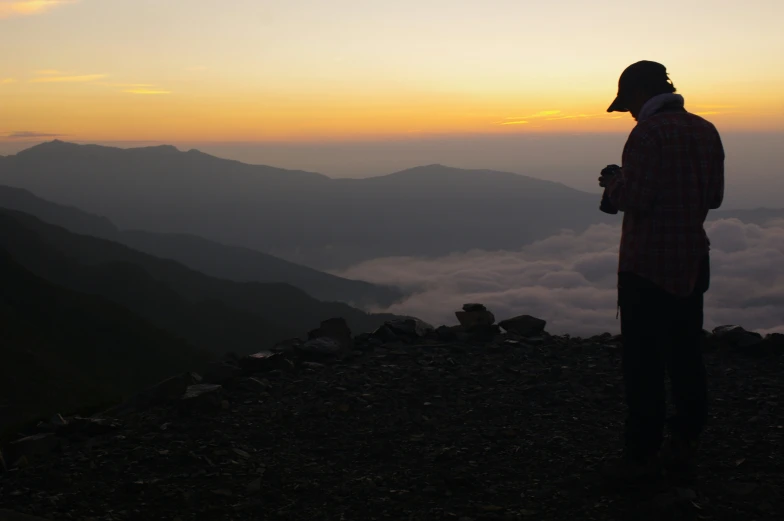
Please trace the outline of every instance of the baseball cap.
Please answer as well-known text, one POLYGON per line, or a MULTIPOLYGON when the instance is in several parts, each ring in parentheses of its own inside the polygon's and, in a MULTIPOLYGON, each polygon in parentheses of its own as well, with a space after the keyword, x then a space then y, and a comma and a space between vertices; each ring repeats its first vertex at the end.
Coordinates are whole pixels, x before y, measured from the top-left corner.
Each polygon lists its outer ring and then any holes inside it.
POLYGON ((607 112, 628 112, 625 99, 635 88, 641 87, 645 87, 651 90, 674 91, 674 87, 666 88, 665 85, 672 85, 669 79, 665 66, 657 62, 642 60, 628 66, 622 73, 619 79, 617 96, 607 110, 607 112))

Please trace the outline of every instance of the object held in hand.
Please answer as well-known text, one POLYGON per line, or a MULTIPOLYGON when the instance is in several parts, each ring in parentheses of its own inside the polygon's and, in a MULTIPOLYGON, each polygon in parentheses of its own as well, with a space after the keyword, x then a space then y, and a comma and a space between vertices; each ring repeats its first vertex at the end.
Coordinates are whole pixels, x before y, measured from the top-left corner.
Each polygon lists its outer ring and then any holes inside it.
POLYGON ((613 176, 621 173, 621 167, 617 165, 614 164, 606 166, 603 170, 602 168, 601 175, 602 177, 609 176, 613 176))
MULTIPOLYGON (((603 193, 600 205, 600 211, 609 214, 618 214, 618 209, 613 206, 607 195, 605 189, 605 193, 603 193)), ((621 173, 621 167, 615 164, 606 166, 601 172, 601 179, 611 178, 621 173)))

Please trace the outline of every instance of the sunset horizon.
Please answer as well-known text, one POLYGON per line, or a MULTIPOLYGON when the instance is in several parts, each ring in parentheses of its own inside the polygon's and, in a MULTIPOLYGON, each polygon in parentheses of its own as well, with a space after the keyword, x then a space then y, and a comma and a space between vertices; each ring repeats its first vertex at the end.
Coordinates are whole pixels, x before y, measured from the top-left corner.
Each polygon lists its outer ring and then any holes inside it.
POLYGON ((275 4, 239 0, 229 11, 213 0, 182 2, 71 0, 1 0, 0 5, 0 46, 16 49, 0 66, 0 140, 8 142, 60 139, 84 142, 281 142, 385 140, 435 135, 628 132, 635 123, 628 114, 606 113, 623 67, 642 58, 663 62, 688 109, 711 120, 722 132, 784 131, 784 76, 780 68, 784 39, 775 23, 784 13, 780 2, 760 2, 757 10, 692 1, 675 20, 668 13, 669 0, 643 26, 628 22, 637 10, 618 1, 592 9, 575 0, 534 7, 505 2, 427 2, 418 8, 410 1, 384 6, 346 0, 324 5, 314 0, 275 4))

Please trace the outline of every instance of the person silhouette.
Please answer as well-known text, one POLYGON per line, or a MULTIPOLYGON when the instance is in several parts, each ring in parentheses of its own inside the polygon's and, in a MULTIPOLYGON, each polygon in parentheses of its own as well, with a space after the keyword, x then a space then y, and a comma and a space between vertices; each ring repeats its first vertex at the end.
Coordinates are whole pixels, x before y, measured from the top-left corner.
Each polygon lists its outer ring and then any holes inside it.
POLYGON ((627 409, 623 456, 607 469, 610 474, 626 481, 660 475, 662 470, 694 479, 698 442, 708 418, 707 376, 702 356, 704 294, 710 285, 709 240, 703 226, 709 210, 719 208, 724 198, 724 150, 720 136, 713 123, 687 111, 664 65, 644 60, 628 66, 619 77, 617 94, 607 112, 630 112, 636 123, 624 145, 621 169, 605 169, 599 179, 606 201, 623 216, 618 269, 618 299, 623 347, 622 365, 627 409), (665 373, 670 376, 675 415, 666 419, 665 373), (662 448, 666 424, 669 428, 669 438, 662 448))

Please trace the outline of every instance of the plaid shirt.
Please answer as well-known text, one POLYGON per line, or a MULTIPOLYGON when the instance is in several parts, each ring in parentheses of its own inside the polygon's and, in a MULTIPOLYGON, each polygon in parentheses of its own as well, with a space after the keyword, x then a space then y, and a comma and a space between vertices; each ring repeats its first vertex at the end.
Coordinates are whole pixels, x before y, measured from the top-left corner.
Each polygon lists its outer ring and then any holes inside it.
POLYGON ((607 186, 607 193, 613 205, 624 214, 619 260, 619 272, 631 272, 647 279, 675 296, 689 296, 694 290, 701 260, 708 254, 710 244, 703 226, 709 210, 718 208, 722 204, 724 189, 724 151, 720 137, 714 125, 699 116, 686 112, 681 102, 665 106, 658 112, 637 124, 630 134, 624 148, 621 173, 607 186))

